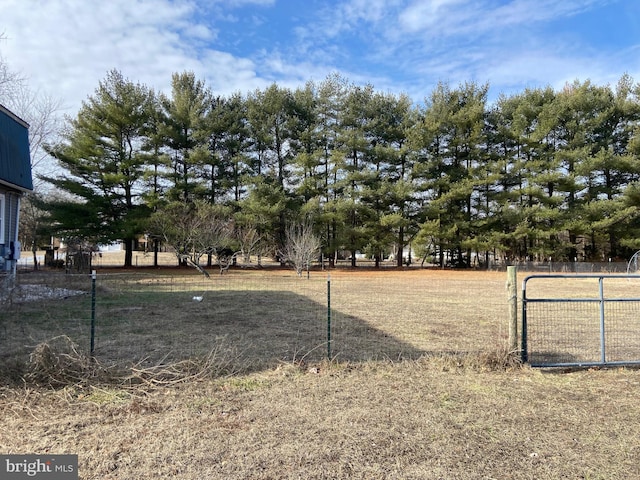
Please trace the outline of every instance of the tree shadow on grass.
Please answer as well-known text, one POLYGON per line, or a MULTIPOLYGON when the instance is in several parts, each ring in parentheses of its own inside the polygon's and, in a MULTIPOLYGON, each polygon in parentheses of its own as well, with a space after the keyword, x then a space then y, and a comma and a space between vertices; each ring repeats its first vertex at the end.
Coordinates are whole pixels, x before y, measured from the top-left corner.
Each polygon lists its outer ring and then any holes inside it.
POLYGON ((136 304, 129 301, 127 305, 105 303, 97 308, 95 354, 97 359, 105 363, 153 365, 213 354, 220 363, 228 363, 230 367, 253 370, 272 367, 281 362, 315 362, 329 358, 341 361, 357 362, 385 358, 395 359, 420 357, 423 352, 373 327, 362 319, 332 309, 330 319, 327 306, 295 293, 284 291, 221 291, 207 292, 201 301, 195 301, 191 292, 164 292, 161 303, 150 296, 136 304))

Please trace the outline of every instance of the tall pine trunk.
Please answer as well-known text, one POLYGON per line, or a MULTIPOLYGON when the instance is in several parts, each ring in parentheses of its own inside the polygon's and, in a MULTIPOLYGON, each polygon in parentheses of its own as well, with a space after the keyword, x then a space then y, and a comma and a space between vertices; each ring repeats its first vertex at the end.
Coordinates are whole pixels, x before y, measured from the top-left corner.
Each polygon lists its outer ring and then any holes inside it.
POLYGON ((125 251, 124 267, 132 267, 133 248, 134 240, 136 239, 130 238, 124 239, 125 251))
POLYGON ((398 238, 398 245, 396 262, 396 266, 398 267, 402 267, 403 265, 403 261, 404 239, 404 227, 400 225, 399 229, 398 238))

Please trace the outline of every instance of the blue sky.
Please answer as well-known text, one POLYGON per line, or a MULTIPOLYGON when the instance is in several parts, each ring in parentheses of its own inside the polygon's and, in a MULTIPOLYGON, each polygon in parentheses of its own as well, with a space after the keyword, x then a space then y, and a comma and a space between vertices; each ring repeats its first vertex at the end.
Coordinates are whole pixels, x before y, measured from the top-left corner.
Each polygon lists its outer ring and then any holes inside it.
POLYGON ((407 94, 416 102, 421 102, 440 80, 455 85, 466 81, 489 82, 491 98, 533 87, 561 87, 567 82, 589 79, 598 84, 614 84, 626 72, 640 82, 640 1, 636 0, 253 0, 0 0, 0 30, 6 38, 0 41, 0 54, 9 67, 26 75, 32 88, 62 100, 68 114, 74 115, 83 99, 90 95, 111 68, 119 69, 127 78, 169 93, 172 72, 193 71, 216 93, 225 95, 237 91, 244 93, 276 83, 293 89, 309 80, 321 81, 328 75, 337 72, 355 84, 371 83, 378 91, 407 94))

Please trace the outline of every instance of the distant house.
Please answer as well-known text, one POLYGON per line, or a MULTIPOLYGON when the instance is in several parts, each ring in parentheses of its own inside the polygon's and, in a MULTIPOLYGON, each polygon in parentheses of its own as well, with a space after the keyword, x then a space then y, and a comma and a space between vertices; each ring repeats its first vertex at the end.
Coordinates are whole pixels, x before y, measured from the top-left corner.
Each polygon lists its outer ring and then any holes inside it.
POLYGON ((20 201, 23 194, 33 190, 28 133, 29 125, 6 108, 0 105, 0 273, 15 272, 16 264, 20 254, 20 245, 18 241, 18 233, 20 201))

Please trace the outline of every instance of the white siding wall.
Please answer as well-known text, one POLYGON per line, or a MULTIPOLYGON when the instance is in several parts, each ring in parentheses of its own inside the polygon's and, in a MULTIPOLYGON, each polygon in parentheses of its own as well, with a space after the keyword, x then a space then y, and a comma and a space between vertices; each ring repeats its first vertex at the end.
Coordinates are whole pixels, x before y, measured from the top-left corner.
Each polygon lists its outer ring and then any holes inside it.
POLYGON ((21 194, 16 192, 4 191, 0 196, 0 271, 15 271, 16 261, 20 256, 19 245, 17 242, 18 238, 18 233, 19 213, 21 194), (14 242, 13 248, 15 249, 13 258, 9 258, 11 245, 14 242))

